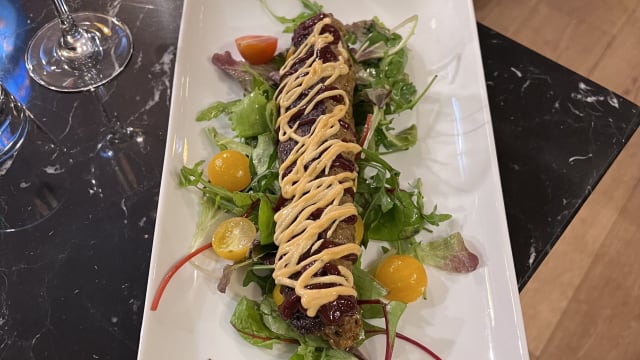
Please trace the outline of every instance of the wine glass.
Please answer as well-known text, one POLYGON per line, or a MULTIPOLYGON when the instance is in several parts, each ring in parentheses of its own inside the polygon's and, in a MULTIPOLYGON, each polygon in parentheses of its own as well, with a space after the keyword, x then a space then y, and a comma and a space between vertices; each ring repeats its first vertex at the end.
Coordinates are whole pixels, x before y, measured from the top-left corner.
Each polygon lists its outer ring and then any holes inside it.
POLYGON ((69 189, 69 178, 66 172, 69 162, 66 151, 60 146, 55 139, 0 82, 0 232, 20 230, 39 223, 57 210, 67 196, 69 189))
POLYGON ((70 14, 64 0, 52 0, 58 19, 47 24, 37 32, 30 42, 25 57, 27 68, 32 78, 42 85, 50 89, 67 92, 87 90, 105 83, 122 71, 131 57, 133 47, 131 33, 125 24, 113 17, 101 14, 85 12, 70 14))

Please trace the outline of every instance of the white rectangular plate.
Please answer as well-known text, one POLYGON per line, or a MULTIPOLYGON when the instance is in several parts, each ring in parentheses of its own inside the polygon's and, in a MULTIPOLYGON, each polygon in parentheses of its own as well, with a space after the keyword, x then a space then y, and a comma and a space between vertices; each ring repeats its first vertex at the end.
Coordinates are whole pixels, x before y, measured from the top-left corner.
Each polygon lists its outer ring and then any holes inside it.
MULTIPOLYGON (((399 331, 424 343, 444 359, 524 359, 528 358, 505 215, 474 14, 471 0, 405 0, 400 3, 381 0, 321 0, 326 9, 345 23, 377 16, 390 27, 417 13, 420 18, 416 34, 410 41, 410 73, 418 88, 423 88, 434 73, 440 77, 421 104, 398 119, 398 129, 415 121, 419 130, 419 144, 409 151, 388 158, 401 172, 405 185, 418 177, 422 177, 427 205, 437 203, 441 211, 453 214, 455 218, 438 232, 461 231, 468 245, 481 258, 480 267, 471 274, 450 274, 429 268, 428 299, 410 304, 399 325, 399 331)), ((160 281, 170 266, 189 251, 198 213, 199 193, 177 187, 177 174, 182 165, 210 158, 215 151, 205 138, 201 128, 212 125, 194 122, 197 113, 215 100, 230 100, 241 96, 240 87, 210 63, 212 53, 230 50, 238 58, 233 39, 246 34, 274 34, 280 37, 280 50, 288 47, 290 35, 280 35, 282 28, 256 1, 185 0, 175 71, 168 137, 138 359, 150 360, 173 359, 287 359, 291 349, 284 346, 271 351, 254 347, 244 342, 230 326, 229 319, 242 289, 235 287, 223 295, 215 290, 216 279, 204 275, 191 266, 186 266, 173 278, 156 312, 149 311, 150 303, 160 281)), ((406 343, 397 342, 394 359, 423 359, 425 355, 406 343)), ((379 337, 368 341, 362 351, 372 359, 383 359, 384 339, 379 337)), ((296 1, 273 1, 271 3, 277 13, 292 16, 302 10, 296 1)), ((426 232, 420 239, 429 240, 426 232)))

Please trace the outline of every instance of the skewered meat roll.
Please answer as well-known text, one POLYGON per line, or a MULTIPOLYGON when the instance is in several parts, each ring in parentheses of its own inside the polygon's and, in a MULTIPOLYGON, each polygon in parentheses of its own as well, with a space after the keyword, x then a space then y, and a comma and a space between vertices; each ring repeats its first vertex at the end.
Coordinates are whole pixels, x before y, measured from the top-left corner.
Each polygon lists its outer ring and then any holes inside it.
POLYGON ((275 242, 278 246, 273 276, 285 299, 279 308, 281 314, 299 333, 321 335, 335 348, 347 349, 362 337, 362 324, 351 270, 360 253, 360 246, 355 243, 355 226, 357 211, 353 201, 357 177, 355 157, 362 149, 357 145, 351 105, 355 80, 351 59, 343 40, 344 26, 330 14, 321 13, 300 24, 293 34, 290 55, 280 72, 280 85, 275 96, 280 115, 277 121, 279 166, 282 203, 276 214, 275 242))

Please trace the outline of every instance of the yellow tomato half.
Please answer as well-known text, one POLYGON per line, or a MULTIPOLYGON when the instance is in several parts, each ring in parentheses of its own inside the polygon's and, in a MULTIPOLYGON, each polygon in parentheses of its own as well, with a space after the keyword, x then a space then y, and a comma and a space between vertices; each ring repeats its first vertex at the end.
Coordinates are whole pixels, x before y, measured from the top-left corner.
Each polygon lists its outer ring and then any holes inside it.
POLYGON ((248 219, 241 217, 235 217, 223 221, 215 230, 212 241, 212 246, 215 253, 224 258, 235 262, 243 260, 247 258, 252 243, 256 237, 257 231, 253 223, 248 219))
POLYGON ((428 281, 426 272, 423 265, 418 260, 411 256, 405 255, 391 255, 382 261, 376 270, 375 277, 389 292, 386 297, 387 299, 409 303, 417 300, 424 292, 427 286, 428 281))

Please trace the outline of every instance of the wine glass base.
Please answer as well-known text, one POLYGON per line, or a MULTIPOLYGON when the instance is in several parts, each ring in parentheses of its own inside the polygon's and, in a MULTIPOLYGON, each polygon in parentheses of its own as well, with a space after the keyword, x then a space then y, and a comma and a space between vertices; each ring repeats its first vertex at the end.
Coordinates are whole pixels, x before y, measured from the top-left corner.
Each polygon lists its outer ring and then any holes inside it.
POLYGON ((70 63, 59 56, 58 45, 61 40, 61 32, 59 20, 52 21, 39 30, 31 40, 25 55, 26 64, 30 75, 37 82, 50 89, 65 92, 81 91, 90 89, 106 83, 122 71, 130 59, 133 48, 132 38, 129 30, 125 24, 112 17, 95 13, 82 12, 71 14, 78 27, 96 37, 102 50, 102 54, 89 63, 82 66, 70 63))

